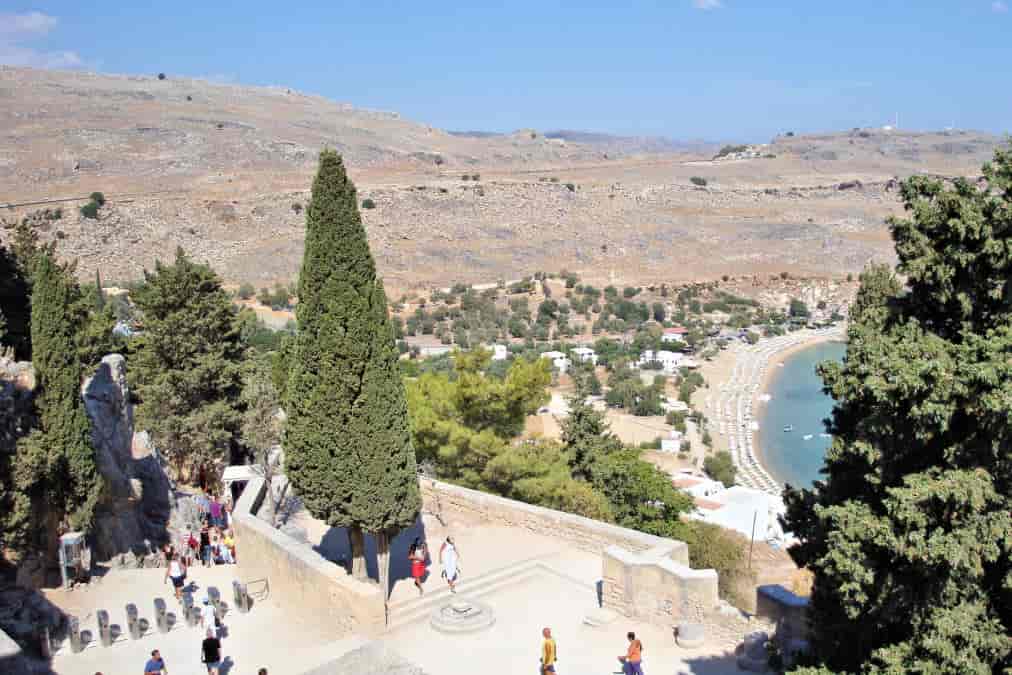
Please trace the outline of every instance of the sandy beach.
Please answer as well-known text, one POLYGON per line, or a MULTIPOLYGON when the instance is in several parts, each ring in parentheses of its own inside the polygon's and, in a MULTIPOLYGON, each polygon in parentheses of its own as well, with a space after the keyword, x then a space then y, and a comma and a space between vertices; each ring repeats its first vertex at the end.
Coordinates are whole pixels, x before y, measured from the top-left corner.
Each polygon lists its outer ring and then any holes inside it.
POLYGON ((845 327, 833 327, 828 329, 804 330, 773 338, 763 339, 754 345, 738 343, 721 352, 713 361, 703 365, 702 372, 708 386, 693 393, 693 407, 705 413, 715 450, 728 450, 738 469, 737 479, 740 484, 778 495, 782 490, 782 484, 771 476, 764 466, 760 449, 756 446, 754 412, 763 402, 762 397, 776 373, 777 365, 794 353, 819 343, 844 339, 845 327))

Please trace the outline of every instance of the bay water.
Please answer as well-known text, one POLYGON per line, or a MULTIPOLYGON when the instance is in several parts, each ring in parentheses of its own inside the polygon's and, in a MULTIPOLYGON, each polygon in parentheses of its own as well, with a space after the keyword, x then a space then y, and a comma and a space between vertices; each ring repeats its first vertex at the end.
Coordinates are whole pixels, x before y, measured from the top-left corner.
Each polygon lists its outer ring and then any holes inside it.
POLYGON ((766 391, 773 398, 765 403, 759 403, 755 418, 760 426, 755 438, 766 469, 776 479, 796 487, 810 487, 820 476, 823 459, 831 440, 826 434, 824 420, 829 417, 834 403, 833 399, 822 392, 822 381, 814 370, 819 363, 829 360, 842 361, 846 347, 843 342, 825 342, 803 349, 783 359, 774 357, 770 364, 772 376, 766 391), (788 432, 783 431, 788 426, 794 428, 788 432))

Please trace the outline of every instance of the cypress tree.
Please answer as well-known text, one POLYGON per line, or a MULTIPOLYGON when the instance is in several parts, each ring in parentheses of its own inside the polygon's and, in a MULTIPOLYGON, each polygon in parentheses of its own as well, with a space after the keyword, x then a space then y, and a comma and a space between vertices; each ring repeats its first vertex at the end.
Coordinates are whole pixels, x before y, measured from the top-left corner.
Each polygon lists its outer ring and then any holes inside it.
POLYGON ((913 176, 900 188, 910 218, 889 221, 907 293, 888 269, 875 266, 862 275, 860 291, 852 309, 845 361, 820 367, 827 391, 837 400, 829 426, 835 438, 823 465, 826 478, 811 491, 786 490, 787 526, 801 541, 789 551, 796 562, 815 572, 810 611, 814 656, 822 668, 805 672, 920 673, 1000 673, 1012 669, 1012 424, 1012 181, 1012 152, 998 151, 993 165, 984 166, 987 189, 960 178, 950 187, 937 180, 913 176))
POLYGON ((377 535, 382 588, 388 592, 388 537, 413 523, 421 507, 405 398, 385 293, 376 271, 358 209, 355 188, 347 176, 340 156, 332 150, 323 150, 308 209, 305 251, 299 282, 298 327, 290 361, 291 373, 286 393, 288 420, 285 433, 286 475, 312 515, 331 526, 347 528, 353 553, 352 573, 359 578, 365 578, 363 531, 377 535))
POLYGON ((14 480, 17 491, 10 521, 20 542, 31 547, 51 544, 60 527, 88 531, 92 523, 95 507, 101 495, 102 481, 96 465, 90 424, 80 392, 82 370, 75 346, 81 318, 76 309, 80 299, 80 289, 70 273, 59 265, 51 251, 43 251, 33 260, 31 312, 32 356, 39 392, 36 398, 39 426, 19 442, 14 469, 14 480), (45 528, 40 528, 34 518, 41 511, 52 516, 45 528), (50 541, 31 540, 44 532, 50 541))

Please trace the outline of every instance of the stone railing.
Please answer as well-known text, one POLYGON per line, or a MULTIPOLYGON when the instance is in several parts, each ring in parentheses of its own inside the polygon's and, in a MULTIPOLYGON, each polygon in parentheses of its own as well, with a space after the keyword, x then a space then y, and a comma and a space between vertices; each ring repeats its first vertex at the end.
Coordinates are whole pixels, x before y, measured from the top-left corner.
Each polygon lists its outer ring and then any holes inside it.
POLYGON ((672 558, 672 545, 684 543, 669 540, 668 544, 640 553, 633 553, 617 546, 610 547, 603 556, 602 605, 625 616, 668 627, 681 622, 704 622, 719 608, 717 571, 710 569, 691 569, 684 563, 672 558))
POLYGON ((526 530, 569 543, 585 551, 602 554, 611 546, 618 546, 629 551, 644 552, 661 547, 667 547, 667 557, 687 567, 689 563, 687 544, 671 540, 583 517, 545 508, 422 477, 420 481, 424 512, 440 517, 448 512, 456 512, 477 517, 482 521, 526 530))
POLYGON ((267 578, 271 595, 281 603, 298 611, 300 616, 332 629, 335 638, 350 634, 377 635, 385 629, 385 614, 383 596, 378 585, 359 581, 350 576, 345 569, 329 561, 311 548, 268 524, 256 516, 267 489, 263 478, 255 478, 249 481, 234 509, 233 522, 237 543, 238 570, 244 582, 267 578))

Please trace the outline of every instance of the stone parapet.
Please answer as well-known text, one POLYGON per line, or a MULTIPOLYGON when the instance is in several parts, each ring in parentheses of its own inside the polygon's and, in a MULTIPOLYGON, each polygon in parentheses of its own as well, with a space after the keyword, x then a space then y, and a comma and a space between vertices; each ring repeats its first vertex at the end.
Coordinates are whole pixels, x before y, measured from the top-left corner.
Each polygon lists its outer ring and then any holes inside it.
POLYGON ((807 640, 809 632, 807 614, 809 599, 795 594, 781 585, 770 584, 757 587, 757 605, 756 614, 775 624, 776 628, 776 639, 783 644, 788 644, 797 640, 807 640))
POLYGON ((616 546, 608 547, 603 556, 602 589, 602 605, 629 617, 668 627, 682 621, 704 623, 719 607, 717 571, 710 569, 695 570, 671 555, 675 550, 674 544, 685 545, 681 542, 669 541, 669 545, 662 545, 641 553, 632 552, 616 546))
POLYGON ((663 538, 583 517, 525 503, 423 477, 420 482, 424 511, 439 516, 448 512, 458 512, 476 517, 482 521, 526 530, 572 544, 582 550, 602 554, 611 546, 619 546, 629 551, 644 552, 664 547, 666 557, 687 567, 689 562, 687 545, 683 542, 663 538))
POLYGON ((234 510, 233 523, 237 544, 239 573, 243 582, 266 578, 269 584, 271 596, 282 604, 297 610, 301 617, 331 628, 335 639, 349 634, 378 635, 385 628, 385 612, 383 595, 378 585, 356 580, 343 568, 327 560, 311 548, 256 517, 266 491, 265 480, 256 477, 248 483, 234 510))

